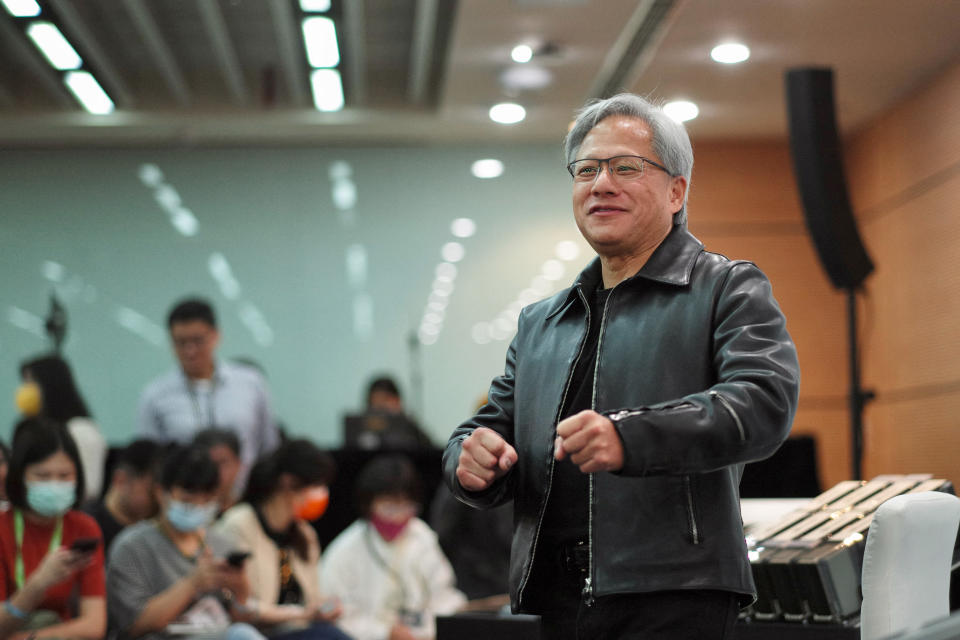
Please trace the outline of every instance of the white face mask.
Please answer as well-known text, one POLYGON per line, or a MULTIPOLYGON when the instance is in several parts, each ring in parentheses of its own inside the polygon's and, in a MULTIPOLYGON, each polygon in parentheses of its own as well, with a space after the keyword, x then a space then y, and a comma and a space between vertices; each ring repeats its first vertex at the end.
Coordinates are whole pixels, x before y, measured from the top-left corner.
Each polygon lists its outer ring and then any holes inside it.
POLYGON ((70 509, 76 500, 76 483, 72 481, 33 481, 25 483, 27 490, 26 501, 31 510, 44 517, 50 517, 62 515, 70 509))

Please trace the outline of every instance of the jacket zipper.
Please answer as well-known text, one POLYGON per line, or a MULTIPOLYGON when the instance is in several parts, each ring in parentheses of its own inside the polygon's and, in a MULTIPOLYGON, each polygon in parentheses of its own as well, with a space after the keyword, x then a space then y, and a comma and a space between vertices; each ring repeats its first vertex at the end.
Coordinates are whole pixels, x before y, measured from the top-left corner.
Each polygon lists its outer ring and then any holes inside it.
POLYGON ((709 394, 720 402, 733 419, 738 429, 741 443, 746 440, 746 435, 744 426, 740 418, 732 406, 727 399, 716 391, 711 390, 709 394))
POLYGON ((689 475, 684 475, 683 481, 686 497, 686 504, 688 515, 691 536, 693 544, 698 545, 700 542, 700 535, 695 516, 693 496, 690 477, 689 475))
MULTIPOLYGON (((590 606, 595 602, 593 593, 594 587, 593 523, 594 491, 594 476, 592 472, 589 476, 588 527, 588 572, 582 593, 585 605, 590 606)), ((592 408, 596 410, 597 385, 600 362, 600 354, 603 341, 607 308, 612 294, 612 290, 607 296, 602 313, 596 354, 591 403, 592 408)))
MULTIPOLYGON (((522 606, 524 591, 531 575, 543 520, 552 488, 553 473, 556 460, 551 454, 550 471, 546 493, 541 506, 530 558, 527 571, 522 580, 518 590, 518 606, 522 606)), ((557 411, 555 422, 558 423, 566 402, 573 374, 579 361, 582 356, 591 321, 590 314, 590 307, 578 286, 577 291, 587 310, 587 317, 586 330, 580 343, 577 355, 569 371, 560 405, 557 411)), ((592 491, 592 476, 591 478, 591 493, 592 491)))

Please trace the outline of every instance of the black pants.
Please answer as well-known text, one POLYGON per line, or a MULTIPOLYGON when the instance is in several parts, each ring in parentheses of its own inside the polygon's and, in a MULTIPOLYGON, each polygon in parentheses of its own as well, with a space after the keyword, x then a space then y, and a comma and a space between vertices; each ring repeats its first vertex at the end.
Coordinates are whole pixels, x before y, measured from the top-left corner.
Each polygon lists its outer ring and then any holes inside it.
POLYGON ((553 605, 541 617, 541 639, 547 640, 723 640, 732 638, 739 608, 736 593, 712 590, 687 590, 615 595, 598 597, 588 606, 583 600, 581 593, 584 571, 568 566, 557 577, 550 594, 553 605))

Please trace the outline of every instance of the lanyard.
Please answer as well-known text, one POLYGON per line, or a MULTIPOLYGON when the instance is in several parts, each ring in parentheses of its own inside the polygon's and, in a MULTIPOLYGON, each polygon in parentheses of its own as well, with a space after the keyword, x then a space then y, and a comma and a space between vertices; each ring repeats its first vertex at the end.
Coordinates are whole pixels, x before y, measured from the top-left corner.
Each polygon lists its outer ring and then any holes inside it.
POLYGON ((214 406, 214 394, 216 390, 216 383, 212 382, 208 393, 205 394, 207 399, 207 424, 204 424, 203 417, 198 395, 199 395, 194 383, 188 380, 187 385, 188 393, 191 399, 197 423, 197 427, 198 431, 207 428, 216 428, 216 420, 214 406))
MULTIPOLYGON (((25 581, 25 572, 22 551, 22 546, 24 530, 24 526, 23 515, 19 509, 15 509, 13 514, 16 546, 15 569, 15 579, 18 590, 22 589, 25 581)), ((62 517, 57 517, 56 524, 50 541, 49 550, 51 552, 59 548, 62 537, 62 517)))

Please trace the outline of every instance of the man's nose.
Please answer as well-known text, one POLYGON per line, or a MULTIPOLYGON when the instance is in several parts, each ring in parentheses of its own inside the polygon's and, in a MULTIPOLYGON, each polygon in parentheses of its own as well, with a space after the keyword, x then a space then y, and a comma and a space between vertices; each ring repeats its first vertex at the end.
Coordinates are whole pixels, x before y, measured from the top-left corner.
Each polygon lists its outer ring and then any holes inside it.
POLYGON ((617 183, 610 169, 609 161, 601 163, 598 168, 598 172, 595 178, 592 186, 594 191, 607 191, 616 190, 617 183))

